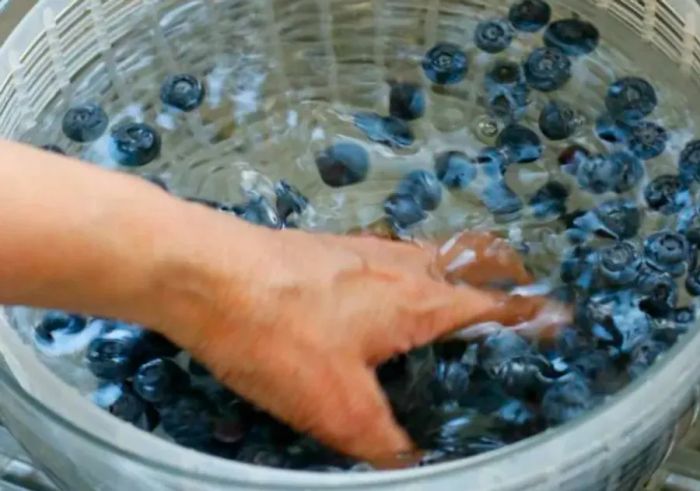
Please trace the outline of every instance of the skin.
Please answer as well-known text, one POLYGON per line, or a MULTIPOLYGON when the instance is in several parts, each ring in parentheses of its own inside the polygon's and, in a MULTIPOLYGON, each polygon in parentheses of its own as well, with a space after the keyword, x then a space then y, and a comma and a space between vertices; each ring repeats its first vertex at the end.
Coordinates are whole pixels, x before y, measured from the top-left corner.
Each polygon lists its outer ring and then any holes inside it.
POLYGON ((478 261, 446 275, 447 263, 435 261, 436 249, 365 236, 345 237, 263 229, 198 205, 179 200, 146 181, 10 142, 1 143, 4 164, 0 168, 0 303, 29 305, 111 317, 137 323, 159 332, 192 353, 226 385, 300 431, 308 432, 340 452, 387 467, 402 464, 395 457, 415 450, 409 438, 397 424, 374 375, 374 367, 393 356, 435 340, 456 329, 490 320, 512 325, 536 316, 547 303, 541 298, 509 298, 497 292, 476 288, 495 278, 527 283, 530 279, 515 252, 489 234, 464 234, 454 247, 475 249, 478 261), (445 281, 445 276, 464 285, 456 287, 445 281))

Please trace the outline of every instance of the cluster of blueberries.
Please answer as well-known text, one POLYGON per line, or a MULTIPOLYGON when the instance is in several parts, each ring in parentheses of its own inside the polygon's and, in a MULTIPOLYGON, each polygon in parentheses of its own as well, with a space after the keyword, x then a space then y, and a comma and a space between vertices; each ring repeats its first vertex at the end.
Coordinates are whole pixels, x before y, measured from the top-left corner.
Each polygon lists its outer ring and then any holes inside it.
MULTIPOLYGON (((691 200, 692 187, 700 180, 700 141, 689 142, 679 157, 677 174, 655 177, 643 190, 645 205, 627 197, 642 185, 646 172, 644 162, 665 153, 669 136, 666 130, 648 119, 658 104, 655 88, 642 78, 625 77, 610 85, 605 100, 606 113, 595 122, 595 133, 615 149, 609 153, 595 155, 581 145, 571 145, 559 155, 563 180, 547 182, 528 199, 533 216, 560 224, 572 246, 563 253, 560 285, 552 296, 575 306, 575 323, 553 338, 532 343, 512 331, 501 330, 477 342, 448 341, 396 357, 376 370, 398 419, 426 454, 424 465, 460 458, 496 449, 574 419, 642 374, 695 323, 695 307, 681 305, 681 297, 700 297, 700 267, 696 258, 700 242, 700 211, 691 200), (575 181, 581 192, 604 196, 593 210, 567 210, 570 188, 566 182, 575 181), (643 213, 655 213, 673 226, 639 238, 643 213)), ((300 435, 218 384, 203 367, 164 339, 135 325, 50 311, 35 330, 36 342, 43 345, 79 333, 99 322, 85 356, 86 367, 104 384, 95 400, 113 414, 149 432, 158 428, 182 445, 240 461, 276 467, 323 471, 360 470, 367 468, 333 452, 307 436, 300 435)), ((600 41, 595 26, 578 18, 551 22, 551 8, 542 0, 520 0, 511 7, 508 18, 482 21, 475 30, 474 45, 488 53, 499 53, 511 45, 517 31, 534 33, 544 29, 544 46, 533 50, 523 63, 496 61, 484 80, 486 108, 506 124, 494 147, 483 148, 474 159, 460 150, 436 155, 434 171, 418 170, 406 174, 383 205, 388 221, 396 230, 407 230, 424 220, 441 202, 444 190, 457 193, 472 184, 480 168, 491 178, 480 192, 484 206, 500 220, 517 219, 524 205, 503 179, 507 168, 539 160, 545 148, 537 133, 518 122, 529 104, 530 91, 552 92, 563 87, 571 77, 572 60, 593 52, 600 41)), ((354 124, 370 141, 394 148, 410 146, 415 141, 410 122, 426 115, 427 97, 420 83, 394 82, 391 88, 388 116, 367 112, 355 113, 354 124)), ((294 227, 296 217, 308 206, 308 199, 286 181, 275 186, 275 204, 258 195, 237 206, 195 199, 215 209, 270 228, 294 227)), ((346 141, 335 143, 317 155, 316 164, 322 181, 337 189, 366 180, 371 158, 364 146, 346 141)), ((119 164, 133 167, 147 164, 159 154, 160 138, 154 128, 142 123, 118 124, 111 132, 112 155, 119 164)), ((421 65, 427 78, 436 86, 462 83, 469 69, 469 57, 459 46, 441 42, 426 54, 421 65)), ((540 110, 539 132, 553 142, 571 138, 584 123, 576 109, 553 99, 540 110)), ((98 139, 108 128, 107 116, 98 106, 90 104, 73 108, 64 116, 63 133, 76 142, 98 139)), ((163 103, 183 111, 195 110, 202 102, 205 90, 196 78, 184 75, 167 78, 160 93, 163 103)))

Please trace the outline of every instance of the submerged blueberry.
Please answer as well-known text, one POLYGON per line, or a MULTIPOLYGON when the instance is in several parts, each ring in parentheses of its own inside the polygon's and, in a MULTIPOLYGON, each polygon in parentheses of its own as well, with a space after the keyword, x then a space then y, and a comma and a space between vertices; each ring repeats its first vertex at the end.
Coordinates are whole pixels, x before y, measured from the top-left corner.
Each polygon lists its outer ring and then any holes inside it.
POLYGON ((622 144, 627 142, 629 131, 629 126, 614 120, 610 115, 606 114, 599 117, 596 121, 595 129, 597 136, 602 140, 614 144, 622 144))
POLYGON ((560 268, 560 277, 563 282, 568 284, 575 283, 583 284, 585 286, 590 283, 592 276, 593 250, 588 247, 582 246, 578 246, 573 248, 564 255, 560 268))
POLYGON ((676 282, 669 274, 658 271, 647 266, 641 266, 636 285, 636 289, 643 297, 640 303, 640 308, 645 312, 654 317, 665 317, 675 309, 678 299, 678 288, 676 282))
POLYGON ((613 190, 618 193, 623 193, 631 190, 639 184, 643 178, 645 172, 643 164, 637 157, 626 151, 618 151, 609 155, 608 159, 618 164, 615 166, 619 168, 619 175, 616 180, 613 190))
POLYGON ((621 164, 619 160, 613 159, 603 155, 595 155, 578 163, 576 170, 576 176, 579 186, 585 190, 595 194, 601 194, 612 191, 615 189, 622 172, 621 164))
POLYGON ((628 369, 627 367, 628 372, 633 379, 637 378, 644 374, 648 368, 652 366, 661 355, 669 349, 668 344, 650 339, 636 348, 631 354, 628 369))
POLYGON ((619 121, 627 123, 633 123, 641 120, 653 112, 656 107, 658 102, 655 90, 651 84, 645 80, 637 77, 627 77, 619 80, 612 84, 609 89, 605 101, 608 111, 613 118, 619 121))
POLYGON ((519 64, 508 60, 497 60, 490 68, 487 72, 485 78, 485 87, 488 93, 496 88, 511 90, 525 82, 525 79, 522 68, 519 64))
POLYGON ((504 19, 491 19, 482 21, 477 25, 474 36, 475 45, 480 49, 488 53, 497 53, 509 48, 515 34, 510 24, 504 19))
POLYGON ((130 167, 138 167, 143 166, 151 162, 160 155, 161 145, 161 139, 157 131, 149 125, 142 123, 122 123, 112 129, 109 148, 112 158, 120 165, 130 167))
POLYGON ((442 401, 455 401, 459 404, 465 405, 470 402, 471 396, 468 391, 470 384, 470 368, 458 361, 438 361, 435 370, 435 385, 438 398, 442 401))
POLYGON ((629 353, 648 338, 652 329, 652 323, 647 313, 639 308, 636 303, 636 297, 631 290, 610 291, 604 291, 595 294, 588 299, 585 305, 585 316, 578 321, 583 321, 593 336, 601 345, 614 347, 623 353, 629 353))
POLYGON ((681 326, 686 326, 691 324, 695 321, 696 317, 695 307, 682 307, 674 310, 672 314, 672 320, 677 324, 681 326))
POLYGON ((635 245, 630 242, 618 242, 599 251, 598 256, 598 271, 601 277, 608 283, 614 286, 619 286, 631 284, 636 280, 638 272, 642 262, 642 258, 635 245))
POLYGON ((157 358, 142 365, 135 373, 133 382, 134 388, 141 398, 148 402, 156 404, 161 404, 177 396, 178 393, 183 391, 189 387, 189 375, 173 361, 166 358, 157 358))
POLYGON ((431 172, 424 170, 415 170, 404 176, 397 186, 397 194, 412 196, 419 204, 423 210, 432 211, 438 208, 442 199, 442 185, 436 176, 431 172))
POLYGON ((542 400, 542 412, 548 424, 553 425, 559 425, 570 421, 578 417, 588 410, 593 406, 593 396, 589 384, 581 377, 573 374, 562 378, 555 382, 551 388, 547 391, 542 400))
POLYGON ((159 419, 158 415, 153 407, 138 396, 128 384, 121 384, 113 386, 119 393, 118 397, 105 408, 113 415, 145 431, 151 432, 158 425, 159 419))
POLYGON ((487 185, 484 189, 481 195, 481 201, 488 210, 490 212, 502 221, 510 221, 518 218, 523 206, 522 200, 505 182, 498 180, 487 185))
POLYGON ((386 145, 393 148, 397 148, 408 147, 414 142, 415 138, 409 125, 403 120, 393 117, 384 117, 375 113, 364 112, 358 113, 354 116, 354 125, 363 132, 369 140, 386 145))
POLYGON ((538 218, 545 218, 553 215, 557 216, 566 212, 566 201, 569 195, 568 189, 562 184, 556 181, 550 181, 541 187, 530 200, 529 204, 533 209, 533 214, 538 218))
POLYGON ((416 224, 424 220, 427 216, 426 212, 412 195, 400 194, 393 194, 387 198, 384 204, 384 210, 392 223, 398 228, 406 228, 416 224))
POLYGON ((488 372, 493 372, 501 365, 515 358, 526 356, 532 354, 532 349, 526 340, 522 337, 514 332, 507 330, 499 330, 499 331, 485 338, 480 345, 479 352, 479 357, 480 366, 488 372))
POLYGON ((286 220, 291 214, 302 214, 308 205, 308 199, 296 188, 284 180, 281 180, 275 184, 276 204, 277 214, 281 220, 286 220))
POLYGON ((107 128, 109 120, 107 115, 99 105, 92 103, 80 104, 69 109, 64 116, 62 123, 62 129, 64 134, 70 139, 76 142, 82 143, 89 142, 96 140, 103 135, 107 128))
POLYGON ((85 329, 87 322, 85 318, 81 316, 57 311, 51 311, 46 314, 40 323, 35 329, 34 334, 37 341, 44 343, 50 343, 54 342, 56 336, 70 335, 79 333, 85 329))
POLYGON ((551 16, 551 7, 543 0, 521 0, 511 6, 509 13, 509 20, 515 29, 526 32, 537 32, 549 23, 551 16))
POLYGON ((364 181, 369 171, 369 155, 364 148, 356 144, 347 142, 334 144, 319 154, 315 161, 320 175, 325 184, 331 187, 338 188, 355 184, 364 181))
POLYGON ((225 206, 219 209, 226 212, 233 211, 239 217, 244 220, 255 225, 263 226, 272 229, 280 229, 282 226, 282 220, 272 205, 262 196, 253 196, 246 202, 229 208, 225 206))
POLYGON ((529 90, 526 84, 521 84, 511 88, 504 86, 493 86, 487 94, 487 103, 489 112, 493 117, 498 118, 509 124, 514 122, 522 118, 530 102, 529 97, 529 90))
POLYGON ((214 428, 213 408, 210 402, 201 394, 194 392, 181 395, 160 409, 162 429, 178 443, 187 447, 200 448, 212 441, 214 428))
POLYGON ((598 45, 600 36, 597 28, 591 23, 578 19, 567 19, 557 21, 550 24, 544 34, 544 42, 548 47, 557 48, 563 51, 566 55, 573 56, 579 56, 588 54, 595 50, 598 45))
POLYGON ((676 277, 683 275, 686 271, 687 264, 689 257, 689 245, 686 239, 683 235, 667 231, 662 231, 649 236, 645 242, 644 248, 646 260, 652 267, 676 277))
POLYGON ((562 87, 568 82, 571 77, 571 62, 567 56, 560 50, 555 48, 536 48, 528 57, 524 65, 524 71, 527 82, 534 89, 546 92, 554 91, 562 87))
POLYGON ((473 162, 464 153, 456 151, 450 151, 437 156, 435 162, 435 172, 437 177, 448 189, 455 190, 461 190, 467 188, 476 177, 477 173, 477 169, 473 162))
POLYGON ((203 84, 194 76, 186 74, 169 75, 164 81, 160 90, 160 97, 162 102, 167 105, 186 112, 192 111, 201 105, 204 99, 205 91, 203 84))
POLYGON ((508 157, 505 150, 494 147, 487 147, 482 149, 476 157, 475 161, 488 177, 499 179, 506 173, 508 164, 508 157))
POLYGON ((551 140, 555 141, 567 139, 573 135, 579 127, 581 123, 580 117, 577 111, 567 104, 556 101, 550 101, 542 110, 539 120, 539 125, 540 129, 545 136, 551 140))
POLYGON ((121 381, 133 375, 142 360, 142 331, 127 326, 112 330, 92 340, 87 349, 86 358, 87 367, 97 377, 105 380, 116 381, 121 381))
POLYGON ((391 85, 389 111, 391 116, 408 121, 418 119, 425 115, 426 108, 426 97, 424 89, 420 85, 409 83, 396 83, 391 85))
POLYGON ((680 212, 686 204, 679 194, 683 187, 680 178, 674 175, 662 175, 650 182, 645 189, 644 194, 646 201, 650 208, 663 214, 670 215, 680 212))
POLYGON ((652 159, 659 156, 665 151, 669 138, 668 132, 662 127, 652 122, 640 122, 630 128, 628 143, 629 149, 638 157, 644 160, 652 159))
POLYGON ((499 135, 497 141, 498 146, 507 150, 511 161, 519 163, 528 163, 536 161, 541 157, 544 150, 542 143, 536 133, 528 128, 517 124, 513 124, 506 127, 499 135))
POLYGON ((579 165, 589 159, 592 155, 590 151, 581 145, 574 144, 568 147, 561 152, 558 158, 559 165, 563 167, 565 171, 575 175, 579 165))
POLYGON ((594 231, 601 234, 622 240, 631 239, 638 233, 641 225, 641 214, 639 210, 632 201, 624 200, 612 200, 603 203, 594 209, 594 214, 599 222, 599 227, 594 231))
POLYGON ((422 63, 423 69, 428 79, 437 84, 444 85, 456 84, 463 80, 469 68, 469 64, 466 53, 458 46, 454 44, 444 42, 438 44, 429 51, 425 56, 422 63))
POLYGON ((61 155, 66 155, 66 153, 60 146, 53 144, 46 144, 39 147, 43 150, 53 153, 61 155))
POLYGON ((690 142, 686 145, 681 153, 679 160, 679 165, 681 176, 688 180, 700 181, 700 140, 695 140, 690 142))

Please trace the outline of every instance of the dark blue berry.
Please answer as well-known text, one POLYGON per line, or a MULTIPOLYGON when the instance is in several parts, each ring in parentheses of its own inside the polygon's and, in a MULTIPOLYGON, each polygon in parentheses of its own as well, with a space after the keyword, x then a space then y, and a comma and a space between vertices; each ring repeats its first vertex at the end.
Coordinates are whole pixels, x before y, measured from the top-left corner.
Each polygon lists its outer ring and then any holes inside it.
POLYGON ((609 113, 615 120, 627 123, 633 123, 641 120, 653 112, 658 103, 656 93, 652 85, 645 80, 637 77, 628 77, 619 80, 612 84, 608 91, 605 102, 609 113))
POLYGON ((128 384, 121 384, 113 386, 119 392, 118 397, 105 408, 113 415, 145 431, 153 431, 158 424, 159 420, 158 414, 154 408, 149 404, 141 399, 128 384))
POLYGON ((466 53, 458 46, 454 44, 444 42, 439 43, 428 52, 423 59, 422 66, 427 77, 436 84, 445 85, 455 84, 461 82, 465 77, 469 67, 469 62, 466 53))
POLYGON ((608 159, 617 163, 616 165, 619 169, 619 175, 616 180, 613 190, 618 193, 623 193, 631 190, 637 186, 644 177, 645 171, 643 163, 635 156, 626 151, 618 151, 609 155, 608 159))
POLYGON ((700 181, 700 140, 695 140, 690 142, 686 145, 681 153, 679 160, 679 165, 681 176, 688 180, 700 181))
POLYGON ((416 170, 409 173, 403 177, 397 186, 396 190, 397 194, 412 196, 419 204, 424 211, 431 211, 437 209, 441 202, 442 198, 442 185, 436 176, 431 172, 424 170, 416 170))
POLYGON ((525 82, 524 74, 521 66, 517 63, 506 60, 497 60, 490 68, 487 72, 485 78, 485 87, 488 93, 496 88, 511 90, 519 86, 525 82))
POLYGON ((416 200, 414 196, 403 194, 393 194, 387 198, 384 204, 384 211, 393 225, 397 228, 401 229, 410 227, 424 220, 427 216, 426 212, 416 200))
POLYGON ((34 333, 37 341, 43 343, 53 343, 55 340, 55 336, 73 335, 81 332, 85 329, 87 322, 85 318, 81 316, 57 311, 51 311, 46 314, 40 323, 36 328, 34 333))
POLYGON ((494 416, 499 424, 504 426, 510 430, 530 429, 535 427, 537 420, 535 413, 522 402, 516 399, 508 401, 505 405, 498 409, 494 416))
POLYGON ((320 175, 325 184, 331 187, 338 188, 351 185, 356 184, 365 180, 369 171, 369 155, 364 148, 356 144, 347 142, 349 143, 338 143, 329 147, 316 158, 316 164, 320 175))
POLYGON ((182 394, 160 409, 161 422, 164 432, 178 443, 186 447, 201 448, 212 441, 214 429, 214 409, 210 401, 200 393, 193 392, 182 394))
POLYGON ((567 56, 560 50, 555 48, 536 48, 528 57, 524 65, 524 71, 527 82, 532 88, 545 92, 553 91, 561 88, 568 82, 571 77, 571 62, 567 56))
POLYGON ((437 156, 435 162, 435 172, 437 177, 448 189, 455 190, 462 190, 467 188, 476 177, 477 173, 477 169, 474 163, 464 153, 456 151, 450 151, 437 156))
POLYGON ((527 356, 532 354, 532 348, 524 338, 513 332, 508 330, 500 330, 494 334, 490 335, 480 344, 479 353, 479 358, 480 366, 488 372, 494 372, 502 365, 516 358, 527 356))
POLYGON ((658 271, 647 266, 642 266, 636 285, 636 289, 642 296, 640 303, 640 308, 645 312, 654 317, 665 317, 675 309, 678 299, 678 288, 676 282, 669 274, 658 271))
POLYGON ((566 201, 569 195, 568 189, 562 184, 556 181, 550 181, 541 187, 530 200, 529 204, 533 209, 533 214, 538 218, 546 218, 552 216, 559 216, 566 212, 566 201))
POLYGON ((595 50, 598 45, 600 36, 597 28, 591 23, 578 19, 568 19, 556 21, 550 24, 544 34, 544 42, 546 46, 562 50, 566 55, 573 56, 579 56, 588 54, 595 50))
POLYGON ((602 194, 614 190, 622 173, 621 162, 604 155, 595 155, 578 163, 576 170, 576 176, 579 186, 585 190, 595 194, 602 194))
POLYGON ((410 126, 403 120, 395 117, 384 117, 375 113, 364 112, 358 113, 354 116, 354 125, 363 132, 369 140, 386 145, 393 148, 401 148, 410 146, 414 142, 415 138, 410 126))
POLYGON ((305 210, 308 205, 308 199, 296 188, 284 180, 281 180, 275 184, 276 206, 277 214, 281 220, 287 220, 291 215, 295 214, 299 215, 305 210))
POLYGON ((92 103, 80 104, 69 109, 64 116, 62 123, 62 129, 64 134, 70 139, 76 142, 82 143, 89 142, 96 140, 103 135, 107 128, 109 120, 107 115, 99 105, 92 103))
POLYGON ((477 26, 474 37, 475 45, 480 49, 488 53, 497 53, 503 51, 509 47, 515 34, 510 24, 505 19, 491 19, 489 20, 481 21, 477 26))
POLYGON ((525 83, 512 88, 507 88, 503 86, 494 86, 487 94, 487 103, 489 112, 492 116, 500 119, 509 124, 521 119, 525 113, 530 102, 529 95, 529 90, 525 83))
POLYGON ((173 361, 166 358, 157 358, 141 365, 135 374, 133 383, 134 389, 139 396, 146 401, 155 404, 161 404, 166 402, 189 387, 189 375, 173 361))
POLYGON ((46 144, 39 147, 43 150, 53 153, 61 155, 66 155, 66 153, 60 146, 53 144, 46 144))
POLYGON ((593 396, 589 384, 581 377, 573 374, 557 380, 542 398, 542 412, 548 424, 553 425, 560 425, 568 422, 578 417, 590 409, 593 405, 593 396))
POLYGON ((603 141, 614 144, 623 144, 627 142, 629 131, 629 127, 625 124, 615 120, 609 114, 604 114, 596 120, 595 130, 598 137, 603 141))
POLYGON ((121 381, 132 376, 142 361, 142 330, 127 326, 120 326, 97 337, 89 344, 86 355, 87 366, 94 375, 101 379, 112 381, 121 381))
POLYGON ((649 236, 645 242, 644 250, 647 263, 651 266, 674 277, 682 276, 686 272, 687 264, 689 258, 690 252, 689 244, 683 235, 667 231, 662 231, 649 236))
POLYGON ((509 163, 507 153, 504 149, 500 149, 495 147, 487 147, 482 149, 476 157, 475 161, 488 177, 500 179, 505 175, 509 163))
POLYGON ((683 209, 687 204, 683 202, 680 192, 683 186, 679 177, 674 175, 662 175, 650 182, 645 189, 644 194, 648 206, 652 209, 666 215, 671 215, 677 213, 683 209))
POLYGON ((112 129, 109 148, 112 158, 120 165, 130 167, 138 167, 143 166, 151 162, 160 155, 161 145, 161 139, 155 128, 143 123, 122 123, 112 129))
POLYGON ((509 20, 515 29, 526 32, 537 32, 549 23, 551 16, 551 8, 544 0, 522 0, 512 5, 509 11, 509 20))
POLYGON ((617 239, 624 240, 633 238, 639 231, 641 224, 641 214, 639 210, 632 201, 624 200, 613 200, 602 203, 594 211, 595 218, 599 221, 599 226, 594 232, 617 239))
POLYGON ((435 383, 437 395, 441 402, 456 401, 458 404, 465 405, 470 402, 471 394, 469 394, 470 378, 470 371, 468 367, 458 361, 439 361, 436 366, 435 373, 435 383))
POLYGON ((599 251, 598 256, 598 271, 601 277, 609 284, 616 286, 628 285, 635 281, 642 262, 642 258, 635 245, 630 242, 618 242, 599 251))
POLYGON ((227 212, 232 212, 242 219, 250 223, 276 230, 282 228, 282 220, 273 206, 263 196, 253 196, 245 203, 231 207, 223 206, 219 210, 227 212))
POLYGON ((418 119, 424 116, 426 109, 426 97, 424 89, 418 85, 410 83, 396 83, 391 86, 389 110, 391 116, 408 121, 418 119))
POLYGON ((578 113, 570 105, 557 101, 551 101, 543 109, 540 115, 539 122, 540 129, 545 136, 551 140, 555 141, 567 139, 573 135, 580 126, 580 118, 578 113))
POLYGON ((201 105, 205 96, 205 89, 202 83, 196 77, 186 74, 169 75, 164 81, 160 90, 160 97, 162 102, 167 105, 186 112, 192 111, 201 105))
POLYGON ((498 146, 507 150, 511 161, 519 163, 529 163, 538 160, 542 155, 544 148, 539 138, 535 132, 521 125, 513 124, 506 127, 499 135, 497 141, 498 146))
POLYGON ((576 246, 565 254, 560 267, 560 278, 565 283, 577 283, 585 285, 590 283, 592 278, 593 252, 589 247, 581 246, 576 246))
POLYGON ((523 203, 519 196, 503 181, 499 180, 491 183, 486 186, 481 194, 481 201, 488 210, 501 221, 510 221, 518 218, 523 207, 523 203))
POLYGON ((630 128, 629 133, 628 145, 630 150, 638 157, 644 160, 652 159, 659 156, 665 151, 669 138, 668 132, 662 127, 652 122, 640 122, 630 128))
POLYGON ((568 147, 561 152, 558 158, 559 165, 563 167, 565 171, 571 174, 576 175, 579 164, 591 158, 591 152, 583 146, 574 144, 568 147))
POLYGON ((692 296, 696 297, 700 296, 700 269, 695 269, 690 271, 686 279, 686 289, 688 293, 692 296))

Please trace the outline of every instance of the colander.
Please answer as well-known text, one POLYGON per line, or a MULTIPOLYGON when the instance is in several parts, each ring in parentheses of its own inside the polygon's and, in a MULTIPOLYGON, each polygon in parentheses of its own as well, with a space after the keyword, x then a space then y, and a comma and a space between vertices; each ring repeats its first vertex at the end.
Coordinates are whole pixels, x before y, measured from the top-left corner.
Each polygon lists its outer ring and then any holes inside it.
MULTIPOLYGON (((463 12, 503 10, 503 4, 482 0, 38 0, 0 49, 0 136, 33 142, 54 137, 46 115, 59 114, 68 102, 89 93, 107 105, 127 111, 134 102, 152 112, 157 94, 142 90, 141 81, 132 79, 133 68, 145 60, 158 60, 150 67, 151 86, 166 73, 183 69, 210 73, 210 60, 237 55, 238 62, 226 76, 255 82, 256 70, 269 70, 276 96, 257 105, 253 95, 241 93, 236 107, 186 118, 189 137, 168 148, 161 167, 183 188, 216 197, 229 191, 231 169, 227 157, 261 137, 250 129, 282 125, 291 106, 322 97, 348 104, 375 100, 377 83, 404 69, 391 58, 404 45, 426 48, 444 35, 461 35, 456 21, 463 12), (360 71, 366 85, 346 86, 343 78, 360 71), (176 24, 174 18, 189 20, 176 24)), ((700 407, 700 329, 693 332, 646 375, 598 409, 569 425, 503 449, 462 461, 403 471, 328 475, 266 469, 206 456, 137 430, 98 409, 45 366, 15 332, 6 311, 0 327, 0 419, 57 484, 66 490, 269 490, 278 489, 519 491, 524 490, 636 490, 642 487, 697 418, 700 407)), ((553 2, 562 12, 603 13, 615 30, 642 38, 649 49, 639 56, 651 59, 669 58, 678 71, 657 76, 683 78, 689 90, 700 91, 700 6, 691 0, 574 0, 553 2)))

